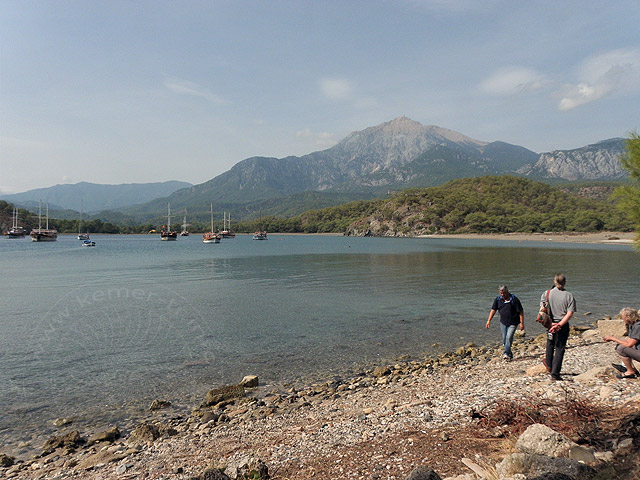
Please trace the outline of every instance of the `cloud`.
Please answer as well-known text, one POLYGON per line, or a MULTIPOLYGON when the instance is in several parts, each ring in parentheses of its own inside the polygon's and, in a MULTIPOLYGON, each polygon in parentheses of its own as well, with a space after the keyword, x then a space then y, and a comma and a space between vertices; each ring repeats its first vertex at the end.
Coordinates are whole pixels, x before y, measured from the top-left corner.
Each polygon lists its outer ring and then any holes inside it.
POLYGON ((165 87, 176 94, 200 97, 205 99, 215 104, 225 104, 230 103, 223 98, 207 90, 192 82, 179 79, 166 79, 164 82, 165 87))
POLYGON ((320 80, 319 85, 322 94, 328 99, 337 101, 340 100, 347 100, 351 98, 353 89, 352 83, 349 80, 336 78, 325 78, 320 80))
POLYGON ((533 92, 542 89, 547 82, 545 76, 531 69, 523 67, 517 67, 505 67, 498 70, 483 81, 480 85, 480 89, 484 92, 491 95, 505 96, 509 96, 533 92))
POLYGON ((578 83, 565 85, 558 108, 563 111, 569 110, 589 103, 616 93, 625 93, 640 90, 640 51, 636 49, 620 49, 587 58, 578 69, 578 83))
POLYGON ((334 134, 326 132, 314 133, 308 128, 306 128, 296 132, 296 138, 311 139, 316 147, 325 148, 329 148, 337 143, 334 134))
POLYGON ((488 7, 490 3, 496 3, 495 0, 489 1, 479 2, 476 0, 405 0, 410 4, 432 12, 449 13, 465 13, 478 11, 488 7))

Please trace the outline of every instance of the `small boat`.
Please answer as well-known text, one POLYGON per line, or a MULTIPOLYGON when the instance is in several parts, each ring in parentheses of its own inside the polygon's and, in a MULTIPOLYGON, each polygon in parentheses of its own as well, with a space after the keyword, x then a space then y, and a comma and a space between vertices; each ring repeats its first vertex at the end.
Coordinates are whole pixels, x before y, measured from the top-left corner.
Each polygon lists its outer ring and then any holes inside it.
POLYGON ((12 227, 6 234, 8 238, 24 238, 26 234, 25 228, 18 226, 18 212, 15 206, 13 209, 13 218, 12 227))
MULTIPOLYGON (((253 235, 253 240, 267 240, 267 232, 264 230, 259 230, 261 231, 256 231, 253 235)), ((262 216, 260 211, 260 226, 263 227, 262 220, 262 216)))
POLYGON ((81 245, 84 247, 94 247, 96 244, 96 242, 88 239, 86 240, 84 240, 81 245))
POLYGON ((38 229, 34 229, 30 232, 30 236, 33 242, 57 241, 57 230, 53 229, 49 229, 49 223, 48 204, 47 202, 46 219, 46 228, 44 229, 41 228, 41 201, 39 204, 39 225, 38 229))
POLYGON ((185 214, 183 219, 182 230, 180 234, 180 236, 189 236, 189 233, 187 229, 186 214, 186 208, 185 210, 185 214))
POLYGON ((170 204, 168 204, 168 209, 167 224, 166 229, 164 225, 161 231, 161 240, 166 241, 173 241, 177 240, 177 232, 171 230, 170 225, 171 214, 170 211, 170 204))
POLYGON ((220 243, 221 238, 221 234, 215 233, 214 228, 213 212, 212 203, 211 205, 211 230, 212 231, 203 233, 203 243, 220 243))
POLYGON ((253 237, 253 240, 267 240, 267 232, 265 231, 254 232, 252 239, 253 237))
POLYGON ((231 231, 230 222, 230 212, 228 215, 227 212, 223 212, 223 229, 220 233, 223 239, 224 238, 235 238, 235 234, 232 229, 231 231))
POLYGON ((81 229, 83 220, 83 204, 81 201, 81 207, 80 216, 78 224, 78 232, 77 239, 80 240, 88 240, 90 239, 88 231, 85 233, 81 233, 81 229))

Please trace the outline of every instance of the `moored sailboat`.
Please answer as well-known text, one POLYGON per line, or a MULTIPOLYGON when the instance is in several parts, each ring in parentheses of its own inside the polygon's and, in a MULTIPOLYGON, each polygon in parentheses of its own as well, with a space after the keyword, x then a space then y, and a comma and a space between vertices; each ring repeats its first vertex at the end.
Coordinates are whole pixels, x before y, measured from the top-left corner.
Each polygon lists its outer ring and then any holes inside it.
POLYGON ((78 234, 77 236, 78 240, 88 240, 90 239, 88 231, 84 233, 81 233, 81 229, 83 220, 83 203, 81 203, 81 208, 79 221, 78 226, 78 234))
POLYGON ((48 204, 47 202, 46 217, 46 228, 42 230, 41 219, 41 202, 39 202, 39 224, 38 229, 34 229, 30 232, 30 236, 33 242, 57 241, 57 230, 53 229, 49 229, 49 219, 48 204))
POLYGON ((186 217, 187 212, 185 208, 185 212, 183 220, 182 229, 180 235, 181 236, 189 236, 189 233, 187 229, 187 215, 186 217))
POLYGON ((203 233, 203 243, 220 243, 221 235, 214 231, 213 209, 211 203, 210 213, 211 217, 211 228, 210 232, 203 233))
POLYGON ((167 225, 162 227, 161 234, 161 240, 166 241, 173 241, 177 240, 177 232, 171 230, 170 225, 171 227, 171 217, 170 202, 168 206, 167 225))
POLYGON ((235 234, 231 228, 230 219, 230 213, 227 214, 227 212, 223 212, 223 229, 220 233, 223 239, 224 238, 235 238, 235 234))
POLYGON ((15 206, 13 209, 13 218, 12 227, 6 234, 8 238, 24 238, 26 233, 25 228, 18 226, 18 212, 15 206))
MULTIPOLYGON (((267 234, 266 230, 261 230, 254 232, 252 239, 254 240, 267 240, 267 234)), ((260 212, 260 227, 263 228, 262 220, 262 216, 260 212)))

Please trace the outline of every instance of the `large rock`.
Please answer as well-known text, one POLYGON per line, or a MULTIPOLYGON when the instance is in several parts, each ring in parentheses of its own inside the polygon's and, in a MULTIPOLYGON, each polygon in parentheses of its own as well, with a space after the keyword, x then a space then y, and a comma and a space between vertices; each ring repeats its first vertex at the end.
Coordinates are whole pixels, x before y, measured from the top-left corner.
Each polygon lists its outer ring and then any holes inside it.
POLYGON ((44 443, 43 448, 44 451, 52 451, 59 448, 68 448, 72 449, 76 447, 83 442, 78 430, 73 430, 63 435, 51 438, 44 443))
POLYGON ((87 441, 87 445, 90 446, 96 443, 101 442, 112 442, 119 438, 121 434, 117 426, 116 426, 108 430, 96 433, 90 436, 87 441))
POLYGON ((627 329, 626 325, 623 320, 619 319, 600 319, 597 323, 599 333, 600 337, 609 336, 620 338, 627 335, 627 329))
POLYGON ((567 456, 571 447, 576 446, 577 444, 561 434, 542 424, 532 424, 520 435, 515 446, 516 451, 527 454, 535 454, 556 457, 567 456))
POLYGON ((419 466, 414 469, 405 480, 441 480, 441 478, 435 471, 430 468, 426 466, 419 466))
POLYGON ((540 455, 521 453, 513 453, 504 458, 503 461, 496 465, 496 471, 498 474, 498 478, 513 478, 516 474, 524 475, 528 478, 556 479, 558 480, 567 478, 571 480, 589 480, 595 477, 595 471, 594 469, 575 460, 564 458, 559 458, 540 455))
POLYGON ((0 453, 0 466, 3 467, 11 467, 15 462, 15 457, 12 457, 3 453, 0 453))
POLYGON ((160 399, 156 399, 150 404, 149 409, 151 411, 155 411, 168 408, 172 406, 172 403, 169 401, 160 399))
POLYGON ((204 407, 216 405, 222 402, 244 397, 245 393, 244 385, 232 385, 217 388, 209 391, 202 406, 204 407))
POLYGON ((127 438, 128 442, 133 443, 137 442, 144 443, 148 443, 154 441, 161 436, 160 429, 156 425, 149 423, 144 422, 138 425, 131 433, 128 439, 127 438))
POLYGON ((574 377, 574 381, 582 384, 591 385, 596 384, 600 380, 615 379, 615 374, 619 373, 613 367, 607 366, 601 366, 599 367, 595 367, 574 377))
POLYGON ((248 375, 244 377, 240 383, 243 387, 248 388, 254 388, 259 386, 259 380, 258 376, 254 375, 248 375))
POLYGON ((207 468, 199 478, 202 480, 231 480, 231 478, 227 475, 216 468, 207 468))

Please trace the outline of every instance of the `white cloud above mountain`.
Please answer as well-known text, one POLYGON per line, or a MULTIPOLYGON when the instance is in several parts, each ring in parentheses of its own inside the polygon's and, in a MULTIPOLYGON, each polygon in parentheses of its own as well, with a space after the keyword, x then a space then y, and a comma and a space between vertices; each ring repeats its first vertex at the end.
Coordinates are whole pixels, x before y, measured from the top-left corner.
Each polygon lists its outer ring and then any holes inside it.
POLYGON ((181 95, 193 96, 203 98, 214 104, 225 104, 229 102, 220 96, 213 93, 193 82, 181 79, 172 78, 164 80, 164 85, 166 88, 174 93, 181 95))
POLYGON ((484 80, 480 85, 480 89, 487 94, 501 96, 509 96, 533 92, 544 88, 546 81, 545 76, 530 68, 515 66, 504 67, 496 71, 484 80))
POLYGON ((351 81, 341 78, 322 78, 319 83, 320 91, 327 99, 335 101, 346 100, 351 98, 353 91, 353 86, 351 81))
POLYGON ((627 93, 631 91, 640 91, 640 50, 634 49, 620 49, 587 58, 581 65, 576 74, 578 82, 564 86, 558 108, 563 111, 570 110, 616 93, 627 93))

